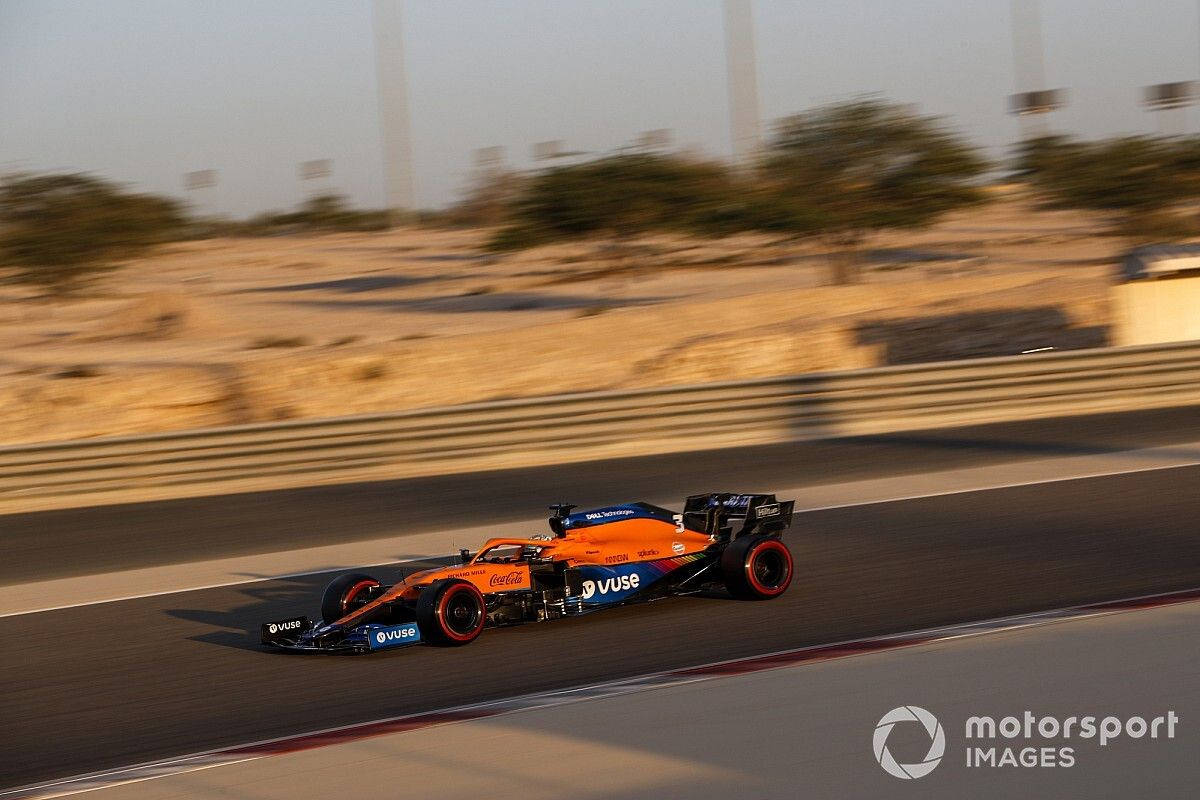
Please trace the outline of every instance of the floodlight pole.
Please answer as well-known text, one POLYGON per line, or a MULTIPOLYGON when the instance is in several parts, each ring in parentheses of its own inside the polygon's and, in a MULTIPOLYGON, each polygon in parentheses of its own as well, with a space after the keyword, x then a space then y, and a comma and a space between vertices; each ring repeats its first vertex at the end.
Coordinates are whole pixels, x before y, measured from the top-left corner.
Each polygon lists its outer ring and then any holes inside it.
POLYGON ((724 0, 724 14, 731 135, 734 163, 742 168, 752 164, 759 150, 759 112, 753 24, 753 10, 751 0, 724 0))
POLYGON ((414 205, 412 166, 407 89, 403 51, 402 12, 401 0, 375 0, 373 7, 373 22, 375 38, 377 77, 385 184, 386 207, 394 214, 412 209, 414 205))
POLYGON ((1045 89, 1045 70, 1038 0, 1012 0, 1011 11, 1014 69, 1014 76, 1017 92, 1008 98, 1009 111, 1017 116, 1022 141, 1048 136, 1050 132, 1045 115, 1065 106, 1067 92, 1063 89, 1045 89))

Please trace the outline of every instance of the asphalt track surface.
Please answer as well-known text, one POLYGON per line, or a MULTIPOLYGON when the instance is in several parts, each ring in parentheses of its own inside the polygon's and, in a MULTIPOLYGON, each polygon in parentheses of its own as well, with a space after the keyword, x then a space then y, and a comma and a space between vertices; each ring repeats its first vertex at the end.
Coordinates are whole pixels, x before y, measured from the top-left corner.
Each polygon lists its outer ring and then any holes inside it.
POLYGON ((800 513, 786 539, 796 556, 798 578, 784 598, 768 603, 738 602, 719 597, 678 598, 539 625, 487 632, 468 648, 417 647, 364 657, 308 657, 262 652, 254 641, 260 621, 312 610, 327 575, 259 582, 0 619, 4 655, 0 665, 0 788, 308 730, 809 645, 1141 594, 1190 588, 1200 584, 1200 536, 1196 536, 1200 466, 1126 474, 800 513))
POLYGON ((1200 407, 1136 412, 668 455, 449 476, 351 484, 0 516, 0 585, 374 539, 402 534, 524 520, 541 515, 549 502, 566 501, 590 507, 651 497, 678 498, 705 491, 757 491, 782 486, 797 487, 1037 459, 1096 454, 1200 440, 1200 407))

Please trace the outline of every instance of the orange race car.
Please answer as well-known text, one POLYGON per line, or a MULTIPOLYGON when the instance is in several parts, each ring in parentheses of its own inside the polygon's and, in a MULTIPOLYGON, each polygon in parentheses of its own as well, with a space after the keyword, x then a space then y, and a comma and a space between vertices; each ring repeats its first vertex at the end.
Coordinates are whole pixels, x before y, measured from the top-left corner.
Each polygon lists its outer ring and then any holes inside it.
POLYGON ((778 501, 774 495, 713 493, 689 497, 681 514, 643 502, 572 513, 573 505, 551 505, 550 534, 488 540, 478 552, 461 551, 458 564, 416 572, 391 587, 366 574, 343 574, 324 590, 320 624, 301 616, 262 625, 261 643, 286 650, 316 652, 366 652, 417 643, 460 645, 473 641, 485 627, 520 624, 577 615, 602 608, 723 587, 736 598, 771 599, 786 591, 793 574, 792 558, 780 535, 791 523, 794 501, 778 501))

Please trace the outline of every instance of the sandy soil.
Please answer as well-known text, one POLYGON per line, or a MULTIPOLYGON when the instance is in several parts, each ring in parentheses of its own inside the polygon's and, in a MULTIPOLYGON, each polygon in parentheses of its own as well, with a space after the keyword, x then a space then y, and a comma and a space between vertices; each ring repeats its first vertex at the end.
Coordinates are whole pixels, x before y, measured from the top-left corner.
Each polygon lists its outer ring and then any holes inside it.
POLYGON ((1082 214, 1034 212, 1016 195, 954 216, 925 231, 883 236, 871 243, 861 285, 824 287, 829 255, 813 244, 781 245, 765 237, 741 236, 718 241, 655 236, 618 255, 596 242, 557 246, 494 259, 478 251, 486 232, 403 229, 382 233, 209 240, 172 245, 107 277, 89 297, 57 304, 31 299, 20 287, 0 287, 0 412, 6 444, 304 417, 341 415, 561 392, 748 378, 1055 347, 1102 346, 1110 323, 1107 290, 1122 244, 1098 235, 1099 223, 1082 214))

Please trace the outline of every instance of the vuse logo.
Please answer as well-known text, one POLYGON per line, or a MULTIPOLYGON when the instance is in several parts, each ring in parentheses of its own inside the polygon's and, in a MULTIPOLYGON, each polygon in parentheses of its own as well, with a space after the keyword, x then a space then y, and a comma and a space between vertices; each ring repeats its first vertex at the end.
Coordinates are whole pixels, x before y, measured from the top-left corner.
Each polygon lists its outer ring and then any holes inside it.
POLYGON ((587 580, 582 583, 582 597, 587 600, 597 593, 602 595, 620 591, 626 591, 638 588, 640 584, 640 575, 634 574, 608 578, 597 581, 587 580))

